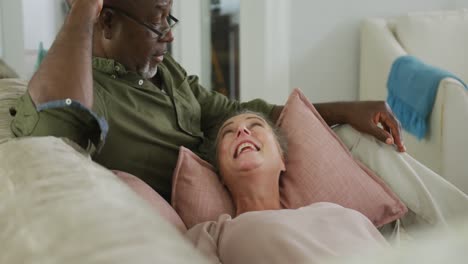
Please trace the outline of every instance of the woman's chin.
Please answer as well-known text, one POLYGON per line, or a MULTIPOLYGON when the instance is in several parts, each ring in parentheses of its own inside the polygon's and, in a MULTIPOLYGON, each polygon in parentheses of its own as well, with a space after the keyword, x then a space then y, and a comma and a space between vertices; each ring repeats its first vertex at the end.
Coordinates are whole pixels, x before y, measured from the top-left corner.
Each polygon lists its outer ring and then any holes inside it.
POLYGON ((236 166, 238 171, 244 172, 253 171, 261 167, 263 163, 262 160, 257 157, 251 157, 243 156, 245 157, 238 158, 236 161, 236 166))

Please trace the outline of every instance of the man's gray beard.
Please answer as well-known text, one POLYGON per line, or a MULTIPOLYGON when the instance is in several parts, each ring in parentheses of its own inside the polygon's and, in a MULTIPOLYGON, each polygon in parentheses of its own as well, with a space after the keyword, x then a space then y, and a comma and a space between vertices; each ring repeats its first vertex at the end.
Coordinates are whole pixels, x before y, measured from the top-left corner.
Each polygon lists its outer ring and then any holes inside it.
POLYGON ((158 69, 158 67, 156 66, 152 69, 150 69, 150 64, 148 63, 145 67, 139 70, 139 74, 145 79, 151 79, 155 76, 156 76, 158 69))

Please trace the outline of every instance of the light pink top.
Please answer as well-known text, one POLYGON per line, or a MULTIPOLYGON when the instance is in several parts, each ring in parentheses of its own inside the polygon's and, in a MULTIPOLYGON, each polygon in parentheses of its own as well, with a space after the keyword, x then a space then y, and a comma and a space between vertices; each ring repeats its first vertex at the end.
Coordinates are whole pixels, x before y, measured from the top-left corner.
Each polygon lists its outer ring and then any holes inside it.
POLYGON ((186 234, 196 247, 200 250, 214 263, 233 264, 266 263, 270 264, 281 263, 320 263, 323 258, 349 256, 364 253, 370 248, 386 247, 387 243, 383 237, 369 220, 363 215, 355 210, 347 209, 333 203, 317 203, 309 206, 293 210, 283 210, 261 211, 244 213, 233 219, 228 215, 221 215, 217 222, 207 222, 199 224, 190 229, 186 234))

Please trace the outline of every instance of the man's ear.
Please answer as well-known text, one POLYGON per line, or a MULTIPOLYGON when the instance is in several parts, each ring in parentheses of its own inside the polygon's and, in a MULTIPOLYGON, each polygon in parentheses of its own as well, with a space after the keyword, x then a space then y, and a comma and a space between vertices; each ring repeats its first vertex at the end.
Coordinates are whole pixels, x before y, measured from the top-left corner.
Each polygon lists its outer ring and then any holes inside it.
POLYGON ((99 18, 98 22, 102 30, 103 34, 106 39, 112 39, 114 33, 113 31, 115 28, 115 13, 113 10, 107 9, 103 9, 99 17, 99 18))

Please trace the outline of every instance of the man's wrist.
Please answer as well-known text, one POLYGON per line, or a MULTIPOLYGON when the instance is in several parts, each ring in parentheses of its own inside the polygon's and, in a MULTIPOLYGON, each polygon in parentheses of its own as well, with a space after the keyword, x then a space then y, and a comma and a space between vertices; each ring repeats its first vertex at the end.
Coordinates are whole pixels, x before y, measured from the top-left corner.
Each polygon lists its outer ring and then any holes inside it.
POLYGON ((88 21, 92 22, 93 25, 99 16, 102 7, 96 2, 98 1, 74 1, 73 6, 72 4, 69 16, 73 18, 76 16, 79 21, 83 22, 88 21))
POLYGON ((331 126, 339 124, 344 124, 348 123, 349 119, 349 114, 353 112, 352 102, 336 102, 332 103, 327 103, 313 104, 319 113, 328 125, 331 126))

